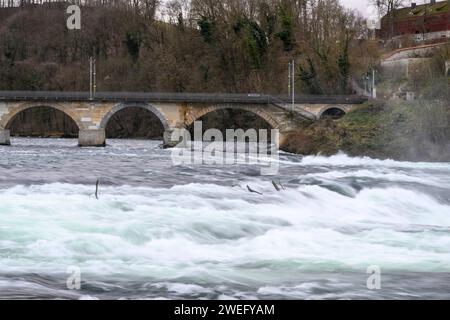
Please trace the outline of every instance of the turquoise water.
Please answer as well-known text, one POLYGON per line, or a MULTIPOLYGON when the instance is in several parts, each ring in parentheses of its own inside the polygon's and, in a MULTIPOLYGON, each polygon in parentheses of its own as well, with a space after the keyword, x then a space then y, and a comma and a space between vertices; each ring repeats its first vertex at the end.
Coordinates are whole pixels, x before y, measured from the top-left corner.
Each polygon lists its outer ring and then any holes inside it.
POLYGON ((43 139, 13 139, 13 146, 0 148, 0 298, 94 298, 169 299, 173 298, 250 299, 355 299, 450 298, 450 163, 417 163, 375 160, 368 158, 351 158, 345 155, 330 157, 304 157, 282 153, 279 158, 280 172, 276 177, 261 177, 259 165, 173 165, 171 151, 160 149, 160 142, 124 140, 112 140, 106 148, 79 149, 74 140, 43 139), (381 290, 369 290, 366 284, 370 265, 381 268, 381 290), (81 275, 81 290, 68 290, 66 284, 69 267, 79 268, 81 275), (286 190, 279 192, 274 189, 272 180, 280 181, 286 190), (94 195, 97 178, 101 181, 97 200, 94 195), (248 185, 263 195, 248 192, 248 185))

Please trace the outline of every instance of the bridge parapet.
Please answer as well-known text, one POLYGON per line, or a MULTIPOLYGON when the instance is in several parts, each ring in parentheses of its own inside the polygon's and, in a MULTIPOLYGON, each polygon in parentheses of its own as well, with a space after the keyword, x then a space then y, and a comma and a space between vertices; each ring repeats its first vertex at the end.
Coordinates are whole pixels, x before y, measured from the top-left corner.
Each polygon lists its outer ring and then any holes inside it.
MULTIPOLYGON (((199 93, 176 93, 134 92, 97 92, 92 100, 89 92, 70 92, 48 91, 0 91, 0 101, 58 101, 67 102, 71 101, 96 102, 139 102, 150 103, 154 102, 191 103, 230 103, 253 104, 271 104, 274 99, 287 103, 291 103, 291 99, 287 96, 274 96, 262 94, 247 94, 199 93)), ((366 102, 367 98, 363 96, 353 95, 300 95, 295 97, 295 104, 360 104, 366 102)))

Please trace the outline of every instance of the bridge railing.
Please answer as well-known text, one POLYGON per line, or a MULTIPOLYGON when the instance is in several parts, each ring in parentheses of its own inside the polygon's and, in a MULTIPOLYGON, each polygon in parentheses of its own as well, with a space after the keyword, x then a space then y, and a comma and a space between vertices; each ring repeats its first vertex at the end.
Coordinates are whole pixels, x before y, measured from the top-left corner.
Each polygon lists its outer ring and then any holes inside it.
MULTIPOLYGON (((161 93, 153 92, 149 93, 143 92, 97 92, 92 100, 88 92, 71 92, 49 91, 0 91, 0 101, 121 101, 144 102, 172 102, 215 103, 272 104, 274 102, 287 104, 290 99, 286 96, 273 96, 262 94, 234 94, 214 93, 210 94, 204 93, 161 93)), ((357 96, 298 96, 294 99, 296 103, 315 104, 359 104, 367 101, 367 97, 357 96)))
POLYGON ((290 105, 285 101, 273 96, 269 96, 270 103, 288 112, 292 112, 297 115, 304 119, 315 121, 317 119, 316 115, 308 111, 301 107, 296 106, 292 106, 292 100, 290 105))

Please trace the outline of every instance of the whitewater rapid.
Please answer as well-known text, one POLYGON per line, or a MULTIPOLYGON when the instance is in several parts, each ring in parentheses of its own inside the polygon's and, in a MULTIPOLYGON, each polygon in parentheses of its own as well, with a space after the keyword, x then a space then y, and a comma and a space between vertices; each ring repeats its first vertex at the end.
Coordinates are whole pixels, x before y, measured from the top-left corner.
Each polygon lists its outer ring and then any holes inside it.
POLYGON ((0 147, 0 297, 69 298, 139 298, 162 299, 172 298, 255 299, 400 298, 404 297, 433 298, 450 298, 450 163, 419 163, 349 157, 342 154, 332 157, 303 157, 284 153, 280 155, 280 173, 275 177, 261 177, 257 165, 213 166, 172 166, 169 150, 160 149, 158 141, 112 141, 106 149, 78 149, 72 140, 15 139, 12 147, 0 147), (366 288, 367 270, 369 266, 380 266, 383 276, 383 288, 376 292, 366 288), (67 268, 74 266, 81 270, 82 290, 70 291, 65 286, 67 268), (286 190, 279 192, 274 189, 271 180, 280 181, 286 190), (97 178, 101 181, 97 200, 94 194, 97 178), (263 194, 248 192, 247 185, 263 194))

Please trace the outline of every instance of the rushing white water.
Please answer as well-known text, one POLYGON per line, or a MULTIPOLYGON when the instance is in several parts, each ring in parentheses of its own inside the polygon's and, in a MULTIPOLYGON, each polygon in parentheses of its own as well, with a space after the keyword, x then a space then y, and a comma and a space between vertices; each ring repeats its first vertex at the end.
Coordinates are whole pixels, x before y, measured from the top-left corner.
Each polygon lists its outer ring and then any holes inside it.
POLYGON ((441 298, 450 296, 450 163, 413 163, 356 158, 340 155, 332 157, 303 157, 283 153, 280 159, 280 174, 276 177, 259 177, 257 166, 172 166, 169 151, 160 149, 156 142, 134 141, 114 141, 106 149, 77 149, 70 140, 16 139, 13 147, 0 148, 0 297, 99 298, 343 298, 399 298, 406 297, 441 298), (366 288, 367 268, 374 265, 382 268, 383 288, 377 292, 366 288), (82 291, 69 291, 65 286, 69 266, 79 267, 82 273, 82 291), (278 193, 272 185, 271 179, 281 181, 287 190, 278 193), (96 178, 101 180, 98 201, 94 195, 96 178), (248 185, 264 195, 247 192, 248 185))

